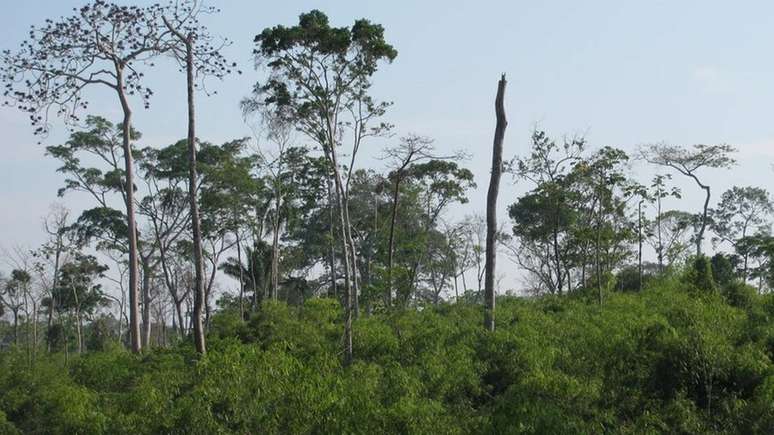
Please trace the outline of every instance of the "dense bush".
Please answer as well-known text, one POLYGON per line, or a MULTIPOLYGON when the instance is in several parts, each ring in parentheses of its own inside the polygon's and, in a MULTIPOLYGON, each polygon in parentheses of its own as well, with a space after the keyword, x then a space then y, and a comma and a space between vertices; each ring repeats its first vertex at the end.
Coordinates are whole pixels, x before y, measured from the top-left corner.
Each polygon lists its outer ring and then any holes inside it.
POLYGON ((404 433, 774 433, 774 297, 757 295, 741 282, 715 284, 709 260, 699 259, 681 276, 655 280, 642 292, 613 292, 606 296, 602 306, 586 297, 500 298, 496 333, 483 332, 481 307, 471 304, 447 305, 362 317, 354 323, 355 363, 342 368, 340 309, 331 299, 311 299, 302 308, 268 302, 246 322, 226 309, 212 318, 210 353, 201 359, 185 344, 136 356, 112 346, 80 357, 40 356, 32 364, 23 352, 0 353, 0 433, 404 433), (697 291, 700 284, 719 291, 697 291))

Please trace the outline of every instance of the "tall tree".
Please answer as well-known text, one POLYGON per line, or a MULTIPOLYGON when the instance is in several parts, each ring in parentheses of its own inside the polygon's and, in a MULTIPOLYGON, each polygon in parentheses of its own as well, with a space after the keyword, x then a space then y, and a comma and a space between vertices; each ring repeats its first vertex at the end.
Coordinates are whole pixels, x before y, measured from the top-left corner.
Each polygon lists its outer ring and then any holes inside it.
POLYGON ((653 144, 641 149, 642 158, 653 164, 670 168, 687 177, 691 178, 705 193, 705 199, 703 207, 699 230, 695 241, 696 245, 696 254, 701 256, 705 230, 709 223, 709 207, 711 195, 711 186, 702 181, 698 174, 700 170, 710 168, 729 168, 737 162, 730 156, 736 150, 728 145, 708 145, 698 144, 690 148, 663 144, 653 144))
POLYGON ((103 0, 95 0, 77 10, 72 16, 46 21, 45 25, 32 27, 29 38, 23 42, 18 52, 4 51, 0 77, 5 84, 5 96, 11 98, 19 109, 28 112, 36 133, 45 134, 49 127, 49 116, 52 111, 70 124, 77 122, 79 113, 89 106, 83 90, 96 86, 105 87, 115 92, 123 113, 122 128, 122 146, 124 166, 125 203, 129 250, 130 333, 132 352, 141 351, 138 284, 139 276, 139 254, 135 216, 133 159, 131 145, 132 110, 129 98, 136 93, 140 95, 146 108, 152 91, 143 85, 143 75, 138 66, 149 61, 159 53, 159 42, 166 36, 160 20, 163 9, 157 5, 146 7, 124 6, 103 0))
POLYGON ((224 43, 216 44, 206 27, 199 23, 200 14, 215 13, 216 9, 203 6, 199 0, 189 0, 177 3, 162 18, 165 25, 173 37, 166 47, 172 53, 186 73, 187 106, 188 120, 187 130, 189 186, 188 193, 193 241, 194 280, 194 310, 193 317, 194 341, 197 352, 206 353, 205 337, 202 319, 205 295, 202 247, 201 224, 197 195, 198 180, 196 154, 195 91, 197 78, 201 80, 208 76, 222 78, 229 73, 231 67, 220 51, 224 43))
POLYGON ((504 95, 506 84, 505 74, 503 74, 499 82, 495 101, 496 123, 494 139, 491 175, 487 198, 487 220, 485 294, 485 316, 484 325, 490 332, 495 330, 494 312, 495 308, 495 275, 497 218, 497 200, 501 175, 503 170, 503 142, 507 122, 504 107, 504 95))
POLYGON ((345 270, 345 319, 344 358, 346 363, 352 360, 351 328, 352 303, 357 294, 356 255, 348 213, 347 183, 342 172, 342 161, 337 149, 341 144, 345 127, 350 126, 353 145, 351 152, 350 172, 362 141, 366 136, 382 134, 391 126, 377 120, 385 113, 389 104, 375 101, 369 94, 370 81, 381 61, 392 61, 398 52, 385 41, 383 27, 363 19, 356 21, 352 27, 331 27, 325 14, 317 10, 300 15, 298 25, 292 27, 278 26, 266 29, 255 38, 256 45, 255 54, 259 60, 266 59, 271 74, 266 84, 255 86, 253 97, 244 103, 256 107, 267 105, 273 108, 321 147, 331 168, 339 212, 338 219, 341 226, 345 270))

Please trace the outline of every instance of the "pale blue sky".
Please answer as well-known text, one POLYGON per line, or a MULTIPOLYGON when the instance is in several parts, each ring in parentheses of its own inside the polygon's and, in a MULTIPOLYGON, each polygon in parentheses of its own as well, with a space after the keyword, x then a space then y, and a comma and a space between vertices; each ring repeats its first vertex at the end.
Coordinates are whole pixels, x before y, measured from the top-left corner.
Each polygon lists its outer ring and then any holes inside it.
MULTIPOLYGON (((774 2, 764 1, 450 1, 266 1, 232 0, 217 2, 223 13, 207 21, 212 30, 235 41, 229 52, 246 73, 217 85, 219 96, 199 99, 200 137, 214 142, 251 134, 242 122, 237 103, 262 75, 250 66, 253 35, 269 25, 295 23, 298 14, 316 7, 327 13, 334 25, 348 25, 361 16, 385 26, 387 39, 400 51, 395 63, 384 67, 375 79, 374 93, 396 103, 387 118, 396 125, 398 135, 412 132, 433 137, 440 150, 466 149, 474 156, 468 164, 480 185, 470 204, 453 211, 456 216, 482 211, 488 174, 494 121, 492 105, 499 73, 508 74, 506 109, 510 123, 506 136, 506 156, 526 153, 531 130, 537 125, 554 136, 585 134, 592 146, 617 146, 632 152, 638 144, 661 141, 680 144, 725 142, 740 147, 740 166, 734 170, 710 174, 716 196, 733 184, 774 187, 774 115, 774 2)), ((0 108, 0 126, 3 156, 0 160, 0 246, 41 242, 40 222, 61 183, 54 160, 43 156, 44 148, 32 135, 26 117, 8 108, 0 108)), ((136 127, 144 133, 143 145, 164 145, 185 135, 184 83, 173 67, 149 73, 156 94, 149 111, 137 108, 136 127)), ((9 2, 0 18, 0 49, 15 48, 30 24, 67 13, 82 0, 29 0, 9 2)), ((92 110, 117 120, 119 112, 112 99, 96 94, 92 110)), ((500 203, 503 211, 520 188, 507 179, 500 203)), ((679 207, 689 209, 700 204, 692 185, 684 184, 687 197, 679 207)), ((64 136, 65 130, 59 124, 44 144, 57 144, 64 136)), ((77 212, 87 201, 74 195, 64 199, 77 212)), ((371 142, 364 153, 375 157, 385 142, 371 142)), ((379 165, 372 158, 363 158, 364 165, 379 165)), ((635 166, 634 171, 647 175, 649 170, 635 166)))

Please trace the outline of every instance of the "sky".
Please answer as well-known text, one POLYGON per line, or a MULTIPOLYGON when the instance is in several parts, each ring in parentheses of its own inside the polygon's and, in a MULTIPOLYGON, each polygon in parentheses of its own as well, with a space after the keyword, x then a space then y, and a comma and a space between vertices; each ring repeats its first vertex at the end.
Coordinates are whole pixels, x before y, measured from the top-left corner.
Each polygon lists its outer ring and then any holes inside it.
MULTIPOLYGON (((639 145, 660 142, 680 145, 728 143, 738 148, 738 165, 730 170, 704 172, 716 198, 731 185, 754 185, 774 189, 774 109, 774 2, 764 1, 539 1, 280 1, 226 0, 214 2, 223 12, 205 19, 212 32, 234 41, 226 52, 245 73, 211 85, 219 94, 198 97, 198 136, 213 143, 251 135, 237 104, 265 74, 253 68, 253 37, 267 26, 296 24, 299 13, 320 8, 335 26, 346 26, 363 17, 386 27, 386 39, 399 51, 395 62, 383 66, 374 79, 373 93, 380 99, 395 102, 385 118, 396 126, 394 137, 365 143, 360 166, 380 168, 379 153, 401 136, 414 133, 434 138, 437 151, 466 150, 472 157, 465 165, 474 172, 479 188, 470 194, 470 202, 451 211, 450 219, 484 211, 495 119, 493 102, 500 73, 508 75, 505 105, 509 123, 505 139, 505 158, 528 154, 530 134, 536 127, 556 138, 583 134, 592 147, 613 146, 634 153, 639 145)), ((53 202, 63 202, 76 213, 90 204, 87 197, 73 194, 58 199, 55 194, 63 179, 54 160, 45 156, 45 146, 61 143, 68 133, 60 122, 40 145, 23 113, 0 106, 0 247, 35 246, 44 240, 40 222, 53 202)), ((147 74, 155 93, 148 111, 136 102, 135 127, 144 134, 140 146, 165 146, 186 135, 185 80, 170 63, 162 64, 147 74)), ((9 2, 0 18, 0 49, 16 49, 31 24, 68 14, 84 0, 28 0, 9 2)), ((506 207, 531 186, 504 176, 499 205, 501 222, 507 222, 506 207)), ((684 191, 683 199, 668 206, 693 211, 701 207, 701 191, 686 180, 675 178, 684 191)), ((117 120, 121 113, 112 96, 98 92, 91 95, 93 113, 117 120)), ((518 272, 510 262, 498 262, 507 286, 516 286, 518 272)), ((646 183, 655 171, 636 161, 630 171, 646 183)))

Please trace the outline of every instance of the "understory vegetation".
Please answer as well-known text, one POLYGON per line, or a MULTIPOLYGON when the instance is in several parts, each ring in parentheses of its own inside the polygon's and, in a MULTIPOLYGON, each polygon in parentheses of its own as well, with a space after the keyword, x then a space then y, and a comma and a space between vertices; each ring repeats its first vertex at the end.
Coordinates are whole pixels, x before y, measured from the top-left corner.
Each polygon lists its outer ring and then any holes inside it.
POLYGON ((443 433, 769 433, 774 429, 774 300, 737 281, 724 283, 705 258, 681 270, 650 281, 643 291, 617 291, 605 294, 604 305, 598 305, 596 292, 534 298, 503 297, 498 300, 497 328, 493 334, 480 328, 482 306, 464 302, 362 316, 354 325, 355 360, 348 366, 341 365, 341 308, 333 298, 313 298, 298 307, 268 300, 244 322, 236 309, 226 307, 213 316, 206 355, 197 355, 190 341, 136 355, 113 343, 90 338, 96 349, 65 360, 63 352, 34 356, 23 349, 0 353, 0 425, 3 433, 443 433))

